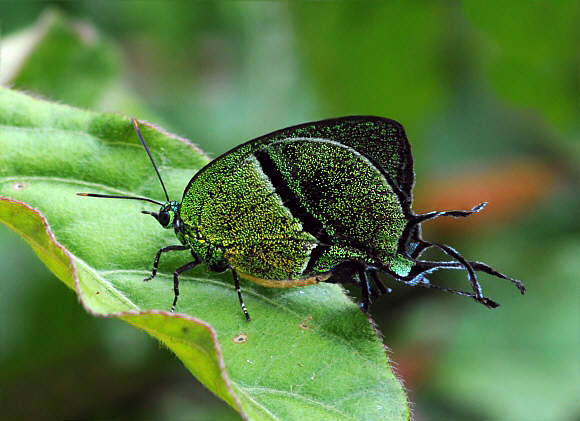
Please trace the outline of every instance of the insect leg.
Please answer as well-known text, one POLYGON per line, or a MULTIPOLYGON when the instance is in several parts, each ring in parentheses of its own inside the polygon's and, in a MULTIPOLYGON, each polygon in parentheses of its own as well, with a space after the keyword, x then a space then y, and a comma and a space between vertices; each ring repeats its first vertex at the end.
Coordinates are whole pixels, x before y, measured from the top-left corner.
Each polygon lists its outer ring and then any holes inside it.
MULTIPOLYGON (((480 271, 499 278, 508 280, 514 284, 518 288, 523 295, 526 290, 524 284, 520 281, 516 279, 511 278, 504 274, 494 269, 490 266, 484 263, 476 261, 468 261, 471 267, 476 271, 480 271)), ((431 263, 436 264, 436 269, 440 268, 455 269, 465 269, 464 265, 458 262, 422 262, 422 264, 431 263)), ((430 271, 434 269, 430 269, 430 271)))
MULTIPOLYGON (((476 294, 466 292, 458 290, 443 287, 425 282, 423 282, 416 284, 423 287, 441 290, 455 294, 463 296, 471 297, 472 298, 489 308, 495 308, 500 305, 494 301, 489 299, 485 297, 477 298, 476 294)), ((427 280, 423 278, 425 281, 427 280)))
MULTIPOLYGON (((499 278, 508 280, 514 284, 523 295, 526 291, 525 287, 521 281, 512 278, 494 269, 490 266, 484 263, 476 261, 467 261, 453 249, 451 247, 435 243, 427 242, 422 240, 417 249, 421 249, 421 252, 427 248, 435 247, 440 249, 457 260, 456 262, 430 262, 436 264, 437 268, 431 268, 430 271, 440 268, 465 269, 470 272, 469 266, 472 270, 486 273, 499 278)), ((479 285, 475 276, 470 274, 470 280, 475 279, 476 284, 479 285)), ((484 298, 482 293, 479 298, 484 298)), ((424 265, 429 262, 423 262, 422 264, 424 265)), ((478 294, 477 293, 476 289, 473 290, 478 294)), ((480 301, 477 297, 476 300, 480 301)))
POLYGON ((239 298, 240 304, 247 320, 247 322, 251 320, 242 297, 239 281, 238 277, 237 272, 234 268, 230 266, 230 269, 232 273, 234 280, 235 288, 239 298))
POLYGON ((366 273, 366 269, 363 265, 359 265, 358 269, 359 273, 360 284, 362 291, 362 297, 360 306, 362 311, 367 314, 370 302, 369 294, 370 296, 370 289, 366 273))
POLYGON ((425 274, 430 273, 438 269, 459 269, 468 270, 463 262, 440 262, 418 261, 413 267, 410 273, 405 277, 397 277, 397 279, 409 285, 442 290, 448 292, 450 292, 458 295, 467 296, 472 298, 489 308, 495 308, 499 306, 497 303, 485 297, 477 295, 477 292, 473 293, 447 288, 432 284, 425 278, 425 274))
POLYGON ((179 281, 178 279, 179 275, 185 271, 192 269, 201 263, 201 260, 196 256, 194 256, 195 260, 186 264, 186 265, 180 267, 174 271, 174 299, 173 304, 171 308, 171 312, 174 312, 178 300, 179 292, 179 281))
POLYGON ((162 248, 158 251, 154 260, 154 263, 152 273, 149 277, 145 278, 144 281, 148 281, 154 278, 157 272, 160 258, 161 254, 165 252, 176 251, 180 251, 189 249, 189 247, 182 245, 174 245, 172 246, 167 246, 162 248))
MULTIPOLYGON (((424 241, 418 237, 419 233, 415 228, 423 222, 443 216, 451 216, 456 218, 465 217, 482 210, 486 206, 487 202, 483 202, 469 210, 434 211, 423 214, 416 215, 409 220, 401 237, 406 238, 412 237, 413 242, 417 243, 415 248, 410 255, 410 257, 417 259, 425 248, 431 247, 431 244, 424 241)), ((399 245, 398 253, 404 254, 407 252, 405 243, 401 242, 399 245)))
POLYGON ((514 284, 520 291, 523 296, 526 290, 525 287, 521 281, 509 277, 500 272, 497 271, 488 265, 484 263, 475 261, 469 261, 469 263, 476 271, 480 271, 499 278, 508 280, 514 284))
POLYGON ((441 244, 437 243, 426 242, 429 246, 433 247, 438 248, 443 251, 447 254, 452 257, 459 263, 463 266, 468 273, 468 278, 475 294, 474 298, 478 301, 483 302, 484 298, 482 288, 478 281, 474 270, 470 263, 454 249, 446 245, 441 244))
POLYGON ((379 290, 378 296, 391 292, 391 289, 386 287, 383 283, 378 276, 378 274, 377 270, 369 270, 368 272, 371 276, 371 277, 374 282, 374 283, 379 290))
POLYGON ((487 204, 487 202, 483 202, 469 210, 465 210, 437 211, 429 212, 425 214, 416 215, 413 219, 414 226, 425 221, 437 218, 441 216, 451 216, 456 218, 465 217, 478 212, 482 210, 487 204))
POLYGON ((378 290, 373 282, 370 286, 370 294, 371 300, 372 300, 376 299, 382 295, 381 291, 378 290))

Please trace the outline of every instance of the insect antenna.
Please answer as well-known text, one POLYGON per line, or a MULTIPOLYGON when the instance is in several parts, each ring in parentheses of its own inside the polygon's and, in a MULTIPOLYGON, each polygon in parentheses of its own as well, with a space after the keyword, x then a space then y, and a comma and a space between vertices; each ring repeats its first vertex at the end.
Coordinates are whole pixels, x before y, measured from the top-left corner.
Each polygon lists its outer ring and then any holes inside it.
POLYGON ((116 195, 108 195, 92 193, 78 193, 75 195, 82 196, 94 197, 103 198, 114 198, 118 199, 137 200, 145 201, 156 204, 163 207, 163 203, 147 198, 141 197, 124 196, 116 195))
POLYGON ((139 128, 137 120, 134 118, 132 118, 131 121, 139 138, 147 153, 150 159, 158 177, 162 186, 165 195, 168 202, 170 201, 168 195, 167 191, 155 162, 142 134, 139 128))
MULTIPOLYGON (((151 153, 139 128, 137 120, 133 117, 131 121, 136 132, 140 140, 150 159, 162 186, 166 198, 168 202, 170 201, 168 195, 167 191, 151 153)), ((77 193, 78 196, 83 196, 103 198, 111 198, 133 200, 138 200, 145 201, 156 204, 160 206, 164 204, 148 198, 132 196, 108 195, 92 193, 77 193)), ((154 213, 148 212, 144 211, 143 213, 156 215, 154 213)))

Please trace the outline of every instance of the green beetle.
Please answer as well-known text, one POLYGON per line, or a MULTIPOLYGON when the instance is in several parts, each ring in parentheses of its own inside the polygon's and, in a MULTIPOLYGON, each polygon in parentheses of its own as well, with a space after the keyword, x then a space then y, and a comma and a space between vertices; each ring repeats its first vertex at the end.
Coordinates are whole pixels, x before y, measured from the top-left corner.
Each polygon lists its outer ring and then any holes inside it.
POLYGON ((470 297, 490 308, 498 307, 497 303, 485 297, 474 272, 479 271, 511 281, 524 294, 525 288, 521 282, 498 272, 484 263, 467 260, 451 247, 423 240, 420 234, 420 223, 441 216, 464 217, 483 209, 485 202, 469 210, 456 210, 415 215, 411 208, 414 177, 411 149, 402 125, 391 119, 369 116, 352 116, 302 124, 273 132, 240 145, 211 162, 194 175, 186 188, 181 202, 169 200, 165 186, 135 119, 133 125, 156 171, 167 199, 163 204, 147 198, 78 193, 85 196, 142 200, 161 205, 159 212, 142 211, 151 215, 165 228, 172 228, 181 244, 162 247, 156 255, 150 280, 155 276, 161 255, 166 252, 190 250, 194 260, 175 270, 173 312, 179 296, 179 274, 205 262, 215 272, 231 270, 241 306, 248 322, 250 318, 242 297, 238 275, 261 285, 281 288, 303 286, 322 282, 354 283, 362 289, 361 309, 366 312, 372 299, 389 291, 378 277, 379 271, 410 285, 439 289, 470 297), (450 289, 429 283, 425 275, 439 268, 466 270, 473 293, 450 289), (423 250, 433 247, 439 248, 454 260, 438 262, 419 260, 423 250))

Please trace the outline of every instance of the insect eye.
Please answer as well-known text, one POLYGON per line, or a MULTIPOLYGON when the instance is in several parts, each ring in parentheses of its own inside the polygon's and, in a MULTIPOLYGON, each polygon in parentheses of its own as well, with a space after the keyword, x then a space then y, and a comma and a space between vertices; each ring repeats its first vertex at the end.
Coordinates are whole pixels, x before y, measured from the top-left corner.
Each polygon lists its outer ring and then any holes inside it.
POLYGON ((165 227, 168 226, 171 220, 171 216, 169 212, 167 211, 161 211, 159 214, 158 220, 161 225, 165 227))

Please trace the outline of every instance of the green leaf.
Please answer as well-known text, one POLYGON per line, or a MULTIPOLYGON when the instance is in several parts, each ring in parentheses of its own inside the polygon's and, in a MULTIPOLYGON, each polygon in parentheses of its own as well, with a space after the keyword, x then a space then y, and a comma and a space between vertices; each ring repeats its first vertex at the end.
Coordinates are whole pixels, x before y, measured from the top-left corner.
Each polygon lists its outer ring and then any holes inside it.
MULTIPOLYGON (((323 420, 405 420, 410 418, 408 403, 401 384, 390 369, 385 350, 370 321, 344 293, 340 286, 328 284, 279 290, 242 282, 245 300, 254 320, 246 322, 237 300, 230 274, 216 275, 201 267, 180 278, 180 299, 175 315, 168 312, 173 299, 172 271, 192 258, 185 252, 163 256, 159 273, 153 281, 142 282, 150 273, 154 255, 160 247, 178 243, 171 230, 163 230, 152 217, 140 214, 141 210, 155 210, 150 203, 75 196, 78 191, 143 196, 164 202, 163 192, 149 161, 127 117, 115 114, 101 114, 50 103, 5 89, 0 89, 0 220, 24 238, 53 273, 77 293, 83 306, 94 315, 120 318, 147 332, 170 348, 206 387, 241 413, 245 419, 268 420, 318 419, 323 420)), ((167 133, 147 123, 141 123, 142 130, 162 174, 171 198, 178 198, 194 173, 210 160, 187 141, 167 133)))
MULTIPOLYGON (((544 0, 540 1, 514 3, 495 0, 491 2, 465 2, 463 6, 467 17, 477 28, 482 41, 480 53, 490 80, 502 97, 513 104, 539 110, 550 124, 561 136, 558 141, 567 153, 573 155, 572 162, 580 157, 577 145, 580 134, 580 121, 578 117, 580 110, 578 83, 578 21, 580 17, 580 3, 575 1, 565 1, 556 3, 544 0)), ((546 136, 546 140, 553 148, 554 136, 546 136)))
POLYGON ((157 121, 160 119, 134 95, 125 81, 119 48, 95 27, 85 21, 71 18, 57 9, 46 8, 33 25, 3 38, 0 53, 0 84, 17 90, 38 93, 52 100, 80 107, 88 108, 121 110, 157 121))
POLYGON ((443 75, 434 71, 441 63, 441 43, 450 31, 440 23, 448 19, 448 7, 437 2, 372 2, 361 8, 359 4, 352 2, 341 2, 327 3, 312 2, 308 3, 291 3, 291 9, 301 52, 315 81, 315 87, 325 100, 321 105, 328 115, 370 114, 375 115, 386 115, 405 122, 405 126, 413 127, 419 115, 427 110, 445 107, 449 95, 443 75), (412 30, 418 26, 420 30, 412 30))
POLYGON ((35 25, 7 38, 3 46, 3 57, 7 62, 3 64, 3 73, 0 79, 3 83, 8 82, 16 88, 24 87, 35 92, 42 92, 52 98, 57 98, 73 105, 82 106, 94 105, 103 92, 112 85, 121 65, 121 60, 116 48, 101 36, 98 31, 87 23, 68 19, 55 9, 47 9, 35 25))

